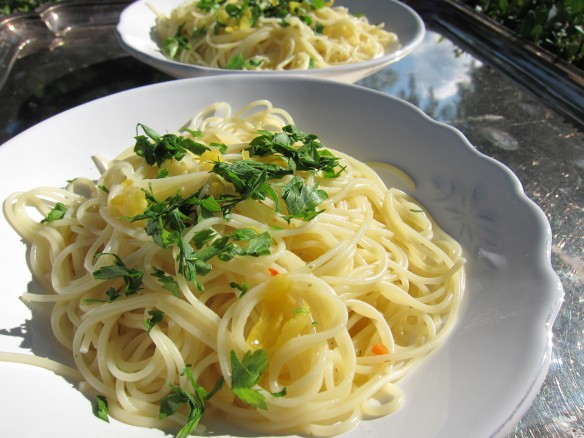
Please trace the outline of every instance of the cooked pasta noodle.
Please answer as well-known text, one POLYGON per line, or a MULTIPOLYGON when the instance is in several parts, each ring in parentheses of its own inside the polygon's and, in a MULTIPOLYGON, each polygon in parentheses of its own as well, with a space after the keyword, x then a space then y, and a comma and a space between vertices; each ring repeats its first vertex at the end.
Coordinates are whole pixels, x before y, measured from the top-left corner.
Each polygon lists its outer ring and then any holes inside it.
POLYGON ((376 58, 398 48, 397 34, 384 30, 384 24, 371 25, 366 17, 353 15, 344 7, 333 7, 306 0, 290 1, 255 0, 203 1, 197 0, 183 3, 166 15, 157 11, 156 31, 164 54, 181 62, 209 67, 254 70, 282 70, 320 68, 358 62, 376 58))
MULTIPOLYGON (((443 341, 453 328, 463 291, 464 275, 461 248, 412 197, 394 188, 387 188, 371 167, 338 151, 324 148, 315 136, 298 134, 288 146, 283 133, 295 132, 290 114, 266 101, 254 101, 235 113, 227 103, 217 103, 198 113, 180 134, 169 134, 168 140, 190 139, 200 150, 194 154, 190 148, 182 157, 149 164, 147 156, 130 147, 112 161, 99 160, 104 171, 98 182, 78 177, 62 189, 45 187, 12 195, 4 202, 5 217, 30 247, 30 270, 47 292, 40 295, 25 293, 24 300, 52 303, 51 328, 57 340, 70 350, 76 369, 63 368, 67 375, 80 378, 86 391, 106 397, 110 415, 128 424, 150 427, 179 427, 187 421, 188 407, 160 421, 161 404, 177 386, 193 392, 187 368, 198 385, 208 392, 223 378, 225 383, 207 402, 208 410, 243 428, 267 435, 292 433, 332 436, 353 428, 360 419, 387 415, 399 408, 403 397, 397 382, 443 341), (256 188, 266 190, 237 200, 236 184, 214 171, 222 164, 244 164, 257 163, 261 176, 270 165, 295 167, 295 172, 257 182, 256 188), (236 389, 234 355, 245 365, 245 355, 265 351, 268 365, 245 391, 266 401, 264 407, 248 402, 236 389), (297 202, 319 196, 307 215, 295 214, 289 192, 298 183, 297 202), (144 217, 145 213, 170 204, 170 200, 189 200, 165 219, 144 217), (250 149, 258 137, 273 139, 279 153, 263 155, 250 149), (306 144, 310 154, 293 166, 285 154, 298 149, 306 144), (319 156, 335 169, 305 170, 306 162, 319 156), (109 267, 129 275, 96 276, 109 267), (189 277, 185 265, 196 260, 197 272, 189 277), (222 211, 210 207, 209 199, 221 203, 222 211), (261 237, 267 237, 267 249, 259 250, 261 237), (237 232, 252 237, 236 239, 237 232), (204 252, 218 250, 205 259, 204 252)), ((39 359, 38 365, 60 371, 54 363, 39 359)))

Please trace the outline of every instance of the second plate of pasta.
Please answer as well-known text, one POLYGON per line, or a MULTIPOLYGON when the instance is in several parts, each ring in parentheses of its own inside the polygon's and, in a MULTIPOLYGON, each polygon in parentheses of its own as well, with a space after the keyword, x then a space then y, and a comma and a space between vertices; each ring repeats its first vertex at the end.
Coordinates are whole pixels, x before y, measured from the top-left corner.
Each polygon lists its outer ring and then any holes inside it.
POLYGON ((298 75, 331 79, 343 82, 355 82, 408 55, 421 43, 425 30, 423 21, 411 8, 398 1, 342 0, 331 2, 307 0, 274 2, 267 0, 256 1, 238 0, 227 2, 211 0, 151 0, 138 0, 122 12, 117 30, 120 43, 129 53, 144 62, 172 76, 181 78, 188 77, 253 72, 264 75, 298 75))

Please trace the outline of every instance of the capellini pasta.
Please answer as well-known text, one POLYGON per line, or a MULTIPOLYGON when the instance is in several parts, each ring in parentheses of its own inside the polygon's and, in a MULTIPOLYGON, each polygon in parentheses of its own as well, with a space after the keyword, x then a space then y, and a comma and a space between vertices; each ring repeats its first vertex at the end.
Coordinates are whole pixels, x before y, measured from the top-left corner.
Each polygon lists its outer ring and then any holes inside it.
MULTIPOLYGON (((399 380, 444 341, 454 326, 464 288, 464 260, 460 245, 445 233, 413 197, 384 183, 370 166, 321 143, 317 136, 300 130, 286 111, 260 99, 238 110, 223 102, 201 110, 181 132, 161 135, 140 124, 135 145, 110 161, 101 159, 102 174, 98 182, 78 177, 62 189, 45 187, 11 195, 4 203, 4 216, 30 247, 29 264, 35 279, 41 283, 47 294, 24 293, 23 300, 52 304, 51 328, 57 340, 70 351, 76 368, 64 367, 42 358, 25 361, 80 380, 85 391, 96 395, 101 415, 142 427, 174 428, 181 437, 202 429, 206 415, 223 416, 236 426, 262 434, 306 434, 329 437, 349 430, 361 419, 389 415, 403 404, 399 380)), ((0 355, 1 360, 20 361, 15 355, 0 355)))
POLYGON ((321 68, 359 62, 379 57, 399 47, 397 35, 384 29, 384 24, 372 25, 366 17, 351 14, 347 8, 316 0, 196 0, 183 3, 167 15, 157 11, 156 30, 163 53, 170 58, 184 63, 224 69, 257 70, 284 70, 321 68))

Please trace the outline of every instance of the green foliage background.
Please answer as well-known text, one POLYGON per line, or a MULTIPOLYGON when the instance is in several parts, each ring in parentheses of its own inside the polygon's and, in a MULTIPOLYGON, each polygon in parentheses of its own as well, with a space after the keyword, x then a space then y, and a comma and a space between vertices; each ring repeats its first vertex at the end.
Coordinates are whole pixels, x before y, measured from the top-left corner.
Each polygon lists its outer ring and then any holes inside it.
POLYGON ((537 45, 555 54, 562 59, 584 69, 584 0, 459 0, 472 7, 478 12, 492 18, 518 35, 537 45))
POLYGON ((12 13, 19 12, 27 12, 33 10, 37 7, 45 3, 49 3, 49 0, 0 0, 0 17, 8 15, 12 13))

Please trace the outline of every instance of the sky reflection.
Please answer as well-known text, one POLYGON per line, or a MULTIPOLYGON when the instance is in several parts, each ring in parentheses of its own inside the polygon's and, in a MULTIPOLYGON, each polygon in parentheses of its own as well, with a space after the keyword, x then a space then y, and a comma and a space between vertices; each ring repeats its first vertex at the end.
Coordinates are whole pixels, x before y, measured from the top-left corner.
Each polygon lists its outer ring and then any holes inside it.
POLYGON ((424 41, 412 54, 395 64, 391 65, 383 71, 360 82, 360 84, 382 91, 390 95, 402 98, 414 104, 437 120, 444 121, 455 117, 457 112, 457 106, 461 100, 461 91, 470 89, 472 82, 472 72, 483 65, 471 56, 463 52, 451 42, 437 33, 431 31, 427 31, 424 41))

